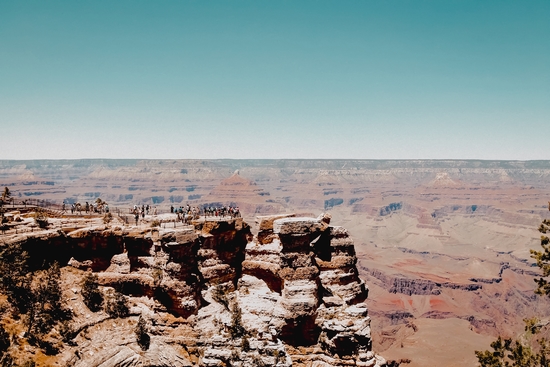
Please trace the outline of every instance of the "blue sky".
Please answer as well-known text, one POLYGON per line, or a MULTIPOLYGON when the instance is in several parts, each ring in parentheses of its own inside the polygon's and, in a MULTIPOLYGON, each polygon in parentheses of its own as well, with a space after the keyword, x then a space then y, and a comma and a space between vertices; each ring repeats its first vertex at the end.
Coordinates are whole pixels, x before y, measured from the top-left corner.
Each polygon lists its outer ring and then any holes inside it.
POLYGON ((550 0, 541 1, 388 1, 4 1, 0 1, 0 159, 75 158, 324 158, 405 159, 550 159, 550 0))

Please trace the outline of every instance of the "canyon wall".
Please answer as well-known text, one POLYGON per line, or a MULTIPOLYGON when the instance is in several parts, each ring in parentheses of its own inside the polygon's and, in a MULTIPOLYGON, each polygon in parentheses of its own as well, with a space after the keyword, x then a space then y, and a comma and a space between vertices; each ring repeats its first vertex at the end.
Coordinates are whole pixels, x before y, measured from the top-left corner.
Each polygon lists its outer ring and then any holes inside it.
POLYGON ((73 222, 71 227, 64 226, 62 220, 51 220, 51 229, 2 236, 3 244, 19 244, 29 255, 31 270, 39 270, 54 262, 70 265, 63 269, 63 278, 69 306, 74 314, 72 329, 80 331, 47 363, 68 366, 222 366, 383 366, 386 361, 373 353, 369 318, 364 301, 367 297, 367 287, 359 277, 353 241, 344 228, 330 225, 330 215, 322 215, 317 218, 288 215, 258 217, 259 232, 253 236, 248 225, 241 219, 196 220, 191 226, 175 228, 150 228, 126 226, 116 221, 111 225, 95 225, 73 222), (81 303, 79 279, 89 270, 97 274, 103 293, 109 294, 113 289, 122 292, 131 306, 128 321, 113 319, 102 311, 92 312, 81 303), (132 333, 137 317, 146 318, 151 341, 147 350, 140 349, 132 333))

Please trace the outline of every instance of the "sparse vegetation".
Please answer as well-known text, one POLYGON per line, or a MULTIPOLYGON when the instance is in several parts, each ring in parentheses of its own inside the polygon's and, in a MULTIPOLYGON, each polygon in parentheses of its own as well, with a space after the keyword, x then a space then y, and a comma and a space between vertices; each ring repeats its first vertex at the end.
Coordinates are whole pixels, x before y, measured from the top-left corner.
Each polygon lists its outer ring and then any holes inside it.
POLYGON ((146 350, 149 348, 150 342, 150 337, 147 333, 147 325, 145 319, 140 315, 139 321, 138 322, 134 330, 136 337, 137 342, 139 346, 140 346, 142 350, 146 350))
POLYGON ((539 366, 543 367, 547 367, 550 361, 547 359, 549 347, 544 339, 539 340, 540 348, 540 352, 536 353, 528 346, 523 345, 520 341, 512 341, 512 339, 503 339, 499 336, 491 345, 493 351, 475 352, 481 367, 535 367, 539 366))
POLYGON ((69 320, 64 320, 59 324, 58 329, 59 333, 61 336, 64 342, 71 344, 73 344, 72 341, 77 334, 77 332, 73 327, 73 326, 69 320))
POLYGON ((129 310, 126 299, 122 293, 116 290, 113 294, 108 297, 105 303, 105 311, 111 316, 117 318, 127 317, 129 314, 129 310))
POLYGON ((44 229, 48 228, 49 224, 48 218, 49 218, 47 213, 44 209, 40 208, 36 208, 36 209, 33 215, 35 222, 39 227, 44 229))
MULTIPOLYGON (((534 342, 538 343, 537 352, 531 346, 520 340, 503 339, 499 336, 491 345, 492 351, 474 351, 481 367, 546 367, 550 366, 550 346, 545 338, 532 338, 534 342)), ((537 284, 535 291, 537 295, 550 296, 550 284, 548 280, 550 276, 550 238, 546 235, 550 230, 550 220, 543 220, 538 229, 543 235, 541 237, 541 243, 542 251, 531 250, 531 257, 535 259, 537 265, 543 272, 542 277, 533 279, 537 284)), ((525 325, 525 331, 532 336, 538 333, 542 326, 537 318, 524 319, 525 325)))
MULTIPOLYGON (((25 326, 26 338, 30 343, 39 346, 47 353, 52 354, 57 352, 57 348, 47 340, 47 336, 53 328, 61 322, 70 319, 72 315, 63 305, 60 281, 61 275, 59 266, 56 262, 45 269, 31 272, 28 265, 28 254, 22 249, 20 244, 11 244, 4 246, 0 252, 0 270, 1 278, 0 287, 12 307, 12 317, 21 319, 25 326)), ((9 358, 7 354, 2 357, 6 362, 9 358)))
POLYGON ((5 187, 3 191, 1 197, 2 201, 2 205, 4 203, 8 203, 12 196, 11 192, 8 187, 5 187))
POLYGON ((228 310, 229 310, 229 305, 228 290, 226 286, 222 285, 216 285, 212 291, 212 298, 217 302, 221 304, 228 310))
MULTIPOLYGON (((7 226, 8 220, 7 218, 3 216, 3 212, 2 215, 0 218, 0 229, 4 235, 5 231, 9 229, 9 228, 8 224, 7 226)), ((0 211, 2 211, 2 208, 0 208, 0 211)))
POLYGON ((537 284, 537 288, 534 293, 541 295, 550 296, 550 284, 547 277, 550 277, 550 238, 546 235, 550 230, 550 220, 546 219, 543 220, 538 229, 543 235, 541 237, 541 243, 542 251, 531 250, 532 258, 536 259, 537 266, 541 269, 543 273, 541 278, 534 280, 537 284))
POLYGON ((18 313, 26 313, 31 300, 31 285, 32 277, 29 273, 28 262, 28 253, 22 249, 21 245, 17 243, 12 243, 1 248, 0 255, 0 286, 3 293, 7 296, 8 300, 15 308, 18 313))
POLYGON ((152 229, 153 228, 158 227, 160 227, 161 224, 159 220, 158 219, 154 219, 151 224, 152 229))
POLYGON ((536 317, 532 317, 534 318, 527 318, 523 320, 525 324, 525 331, 530 333, 533 334, 537 334, 540 330, 542 326, 539 319, 536 317))
POLYGON ((84 278, 82 284, 82 289, 81 293, 85 304, 91 311, 96 312, 100 310, 103 303, 103 296, 99 288, 97 275, 93 274, 92 272, 88 272, 84 278))
POLYGON ((241 348, 244 352, 248 352, 250 349, 250 344, 247 334, 243 335, 241 343, 241 348))
POLYGON ((242 324, 242 312, 240 308, 236 302, 232 302, 231 307, 232 318, 231 319, 231 324, 229 327, 229 331, 232 338, 235 339, 241 337, 245 335, 245 330, 242 324))
POLYGON ((45 270, 40 271, 34 278, 32 284, 32 294, 27 317, 27 332, 39 339, 50 331, 57 322, 70 318, 70 313, 62 307, 62 293, 60 283, 60 279, 61 275, 59 265, 55 263, 45 270))

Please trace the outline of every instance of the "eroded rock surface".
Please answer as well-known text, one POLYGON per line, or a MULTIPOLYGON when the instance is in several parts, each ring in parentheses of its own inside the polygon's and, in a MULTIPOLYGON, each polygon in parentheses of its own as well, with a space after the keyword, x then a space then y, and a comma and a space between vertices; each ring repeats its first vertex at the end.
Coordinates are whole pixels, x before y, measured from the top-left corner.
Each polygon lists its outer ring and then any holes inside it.
POLYGON ((77 278, 90 269, 96 273, 104 293, 112 292, 112 288, 122 291, 130 305, 130 316, 124 319, 113 319, 103 312, 92 313, 82 304, 78 289, 72 288, 70 296, 74 317, 72 328, 77 331, 72 341, 64 346, 56 358, 57 365, 76 366, 210 366, 382 366, 386 361, 372 352, 370 321, 364 301, 367 296, 367 288, 358 275, 353 242, 345 228, 330 225, 330 215, 322 215, 317 218, 301 217, 289 214, 257 218, 259 233, 252 235, 249 227, 242 219, 195 221, 192 226, 180 228, 146 228, 115 226, 97 226, 67 231, 56 229, 6 238, 4 242, 18 242, 29 254, 31 259, 69 264, 71 271, 65 271, 65 277, 77 278), (145 349, 138 345, 134 332, 139 316, 146 320, 149 343, 145 349))
POLYGON ((271 335, 285 343, 295 365, 337 366, 344 365, 370 366, 379 365, 384 362, 371 352, 370 321, 364 301, 367 296, 367 290, 364 283, 357 276, 356 259, 352 241, 345 229, 329 225, 330 217, 325 215, 318 218, 305 218, 290 216, 258 217, 259 234, 247 245, 242 277, 239 281, 237 293, 243 312, 243 323, 247 329, 261 335, 271 335))

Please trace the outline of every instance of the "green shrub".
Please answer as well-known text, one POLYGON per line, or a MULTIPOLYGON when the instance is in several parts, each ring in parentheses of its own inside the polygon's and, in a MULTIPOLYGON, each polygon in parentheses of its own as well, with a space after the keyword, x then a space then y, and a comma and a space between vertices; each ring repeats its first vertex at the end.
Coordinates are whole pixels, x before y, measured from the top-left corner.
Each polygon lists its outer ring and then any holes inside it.
POLYGON ((231 324, 229 327, 229 331, 230 333, 232 338, 235 339, 244 335, 245 335, 245 330, 242 324, 242 312, 240 308, 237 304, 236 302, 233 302, 231 310, 232 313, 231 324))
POLYGON ((33 281, 31 302, 27 314, 27 330, 33 338, 39 340, 52 329, 57 322, 70 319, 72 315, 68 310, 63 307, 62 300, 62 294, 60 282, 61 276, 60 269, 58 263, 55 263, 48 268, 36 274, 33 281))
POLYGON ((110 316, 118 318, 127 317, 129 314, 129 310, 126 299, 122 293, 115 291, 113 295, 107 298, 105 305, 105 310, 110 316))
POLYGON ((84 278, 82 284, 82 291, 83 300, 86 305, 91 311, 96 312, 100 310, 103 302, 103 297, 98 285, 98 279, 97 275, 93 274, 92 272, 88 272, 84 278))
POLYGON ((248 338, 247 335, 243 335, 241 343, 241 349, 245 352, 251 351, 250 350, 250 343, 248 338))
POLYGON ((58 327, 59 334, 60 334, 64 342, 69 343, 76 337, 77 333, 71 324, 68 320, 61 322, 58 327))
POLYGON ((134 330, 136 337, 137 342, 139 346, 140 346, 142 350, 146 350, 149 348, 150 342, 150 337, 147 333, 147 326, 144 318, 140 315, 140 317, 135 329, 134 330))
POLYGON ((0 248, 0 288, 7 297, 9 301, 19 313, 26 313, 31 302, 32 294, 31 287, 32 275, 29 271, 28 262, 28 253, 22 249, 21 245, 17 243, 12 243, 0 248))

